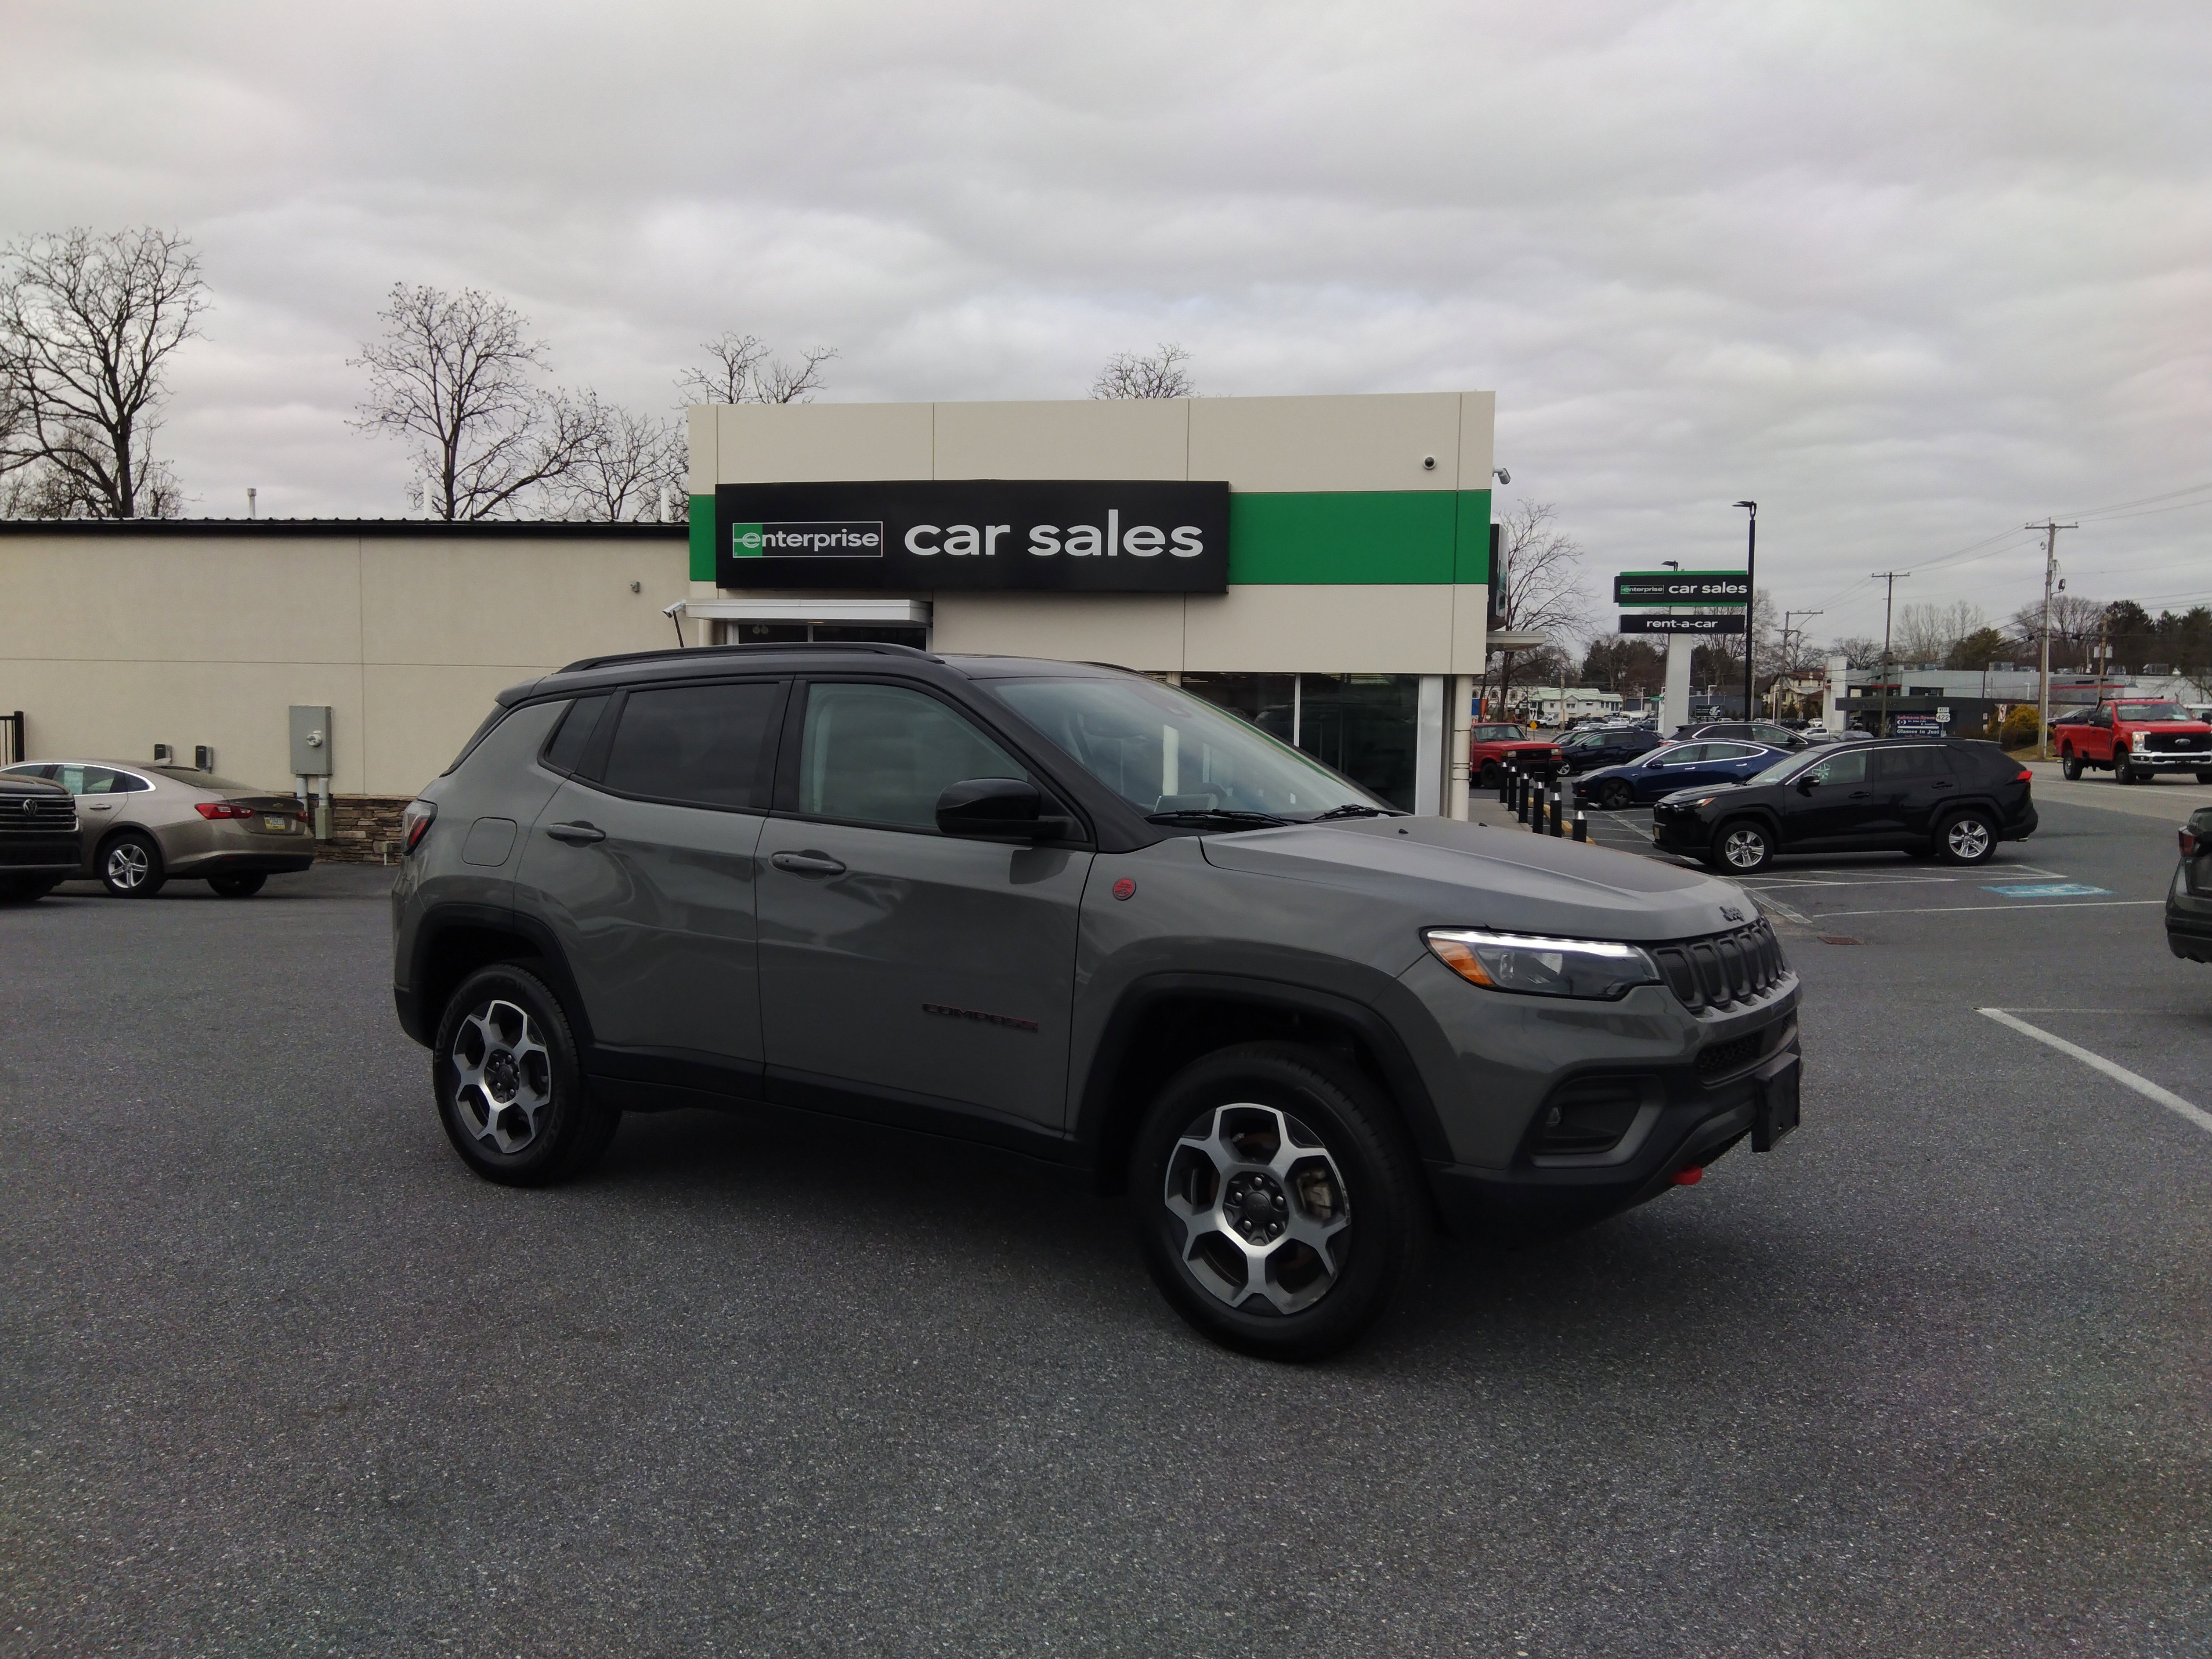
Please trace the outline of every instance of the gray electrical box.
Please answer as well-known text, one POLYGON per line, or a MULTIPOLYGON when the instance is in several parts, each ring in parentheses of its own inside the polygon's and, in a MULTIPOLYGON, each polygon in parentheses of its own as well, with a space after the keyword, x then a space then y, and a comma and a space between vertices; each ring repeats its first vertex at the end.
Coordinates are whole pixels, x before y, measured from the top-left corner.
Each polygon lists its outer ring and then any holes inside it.
POLYGON ((289 710, 290 772, 296 776, 326 777, 331 775, 331 708, 328 706, 292 706, 289 710))

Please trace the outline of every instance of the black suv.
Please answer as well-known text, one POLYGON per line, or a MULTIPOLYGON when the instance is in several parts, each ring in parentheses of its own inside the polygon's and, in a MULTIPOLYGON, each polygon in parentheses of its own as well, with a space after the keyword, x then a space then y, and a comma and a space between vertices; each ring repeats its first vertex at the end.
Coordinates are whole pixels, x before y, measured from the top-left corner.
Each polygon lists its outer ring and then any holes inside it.
POLYGON ((1743 1139, 1763 1151, 1797 1121, 1797 981, 1752 902, 1727 881, 1599 848, 1398 812, 1302 752, 1178 689, 1108 666, 831 646, 702 648, 584 662, 508 691, 461 758, 407 811, 395 897, 395 1000, 407 1033, 432 1049, 435 1107, 458 1155, 488 1180, 537 1185, 581 1170, 606 1145, 622 1111, 707 1106, 821 1126, 837 1137, 889 1130, 979 1142, 1130 1192, 1146 1261, 1177 1311, 1214 1338, 1255 1352, 1304 1357, 1342 1345, 1409 1279, 1431 1224, 1509 1233, 1572 1227, 1658 1195, 1743 1139))
POLYGON ((1764 868, 1778 854, 1893 849, 1970 866, 1991 860, 2000 841, 2027 839, 2039 824, 2031 794, 2032 775, 1993 743, 1972 740, 1902 738, 1826 746, 1785 759, 1737 785, 1684 790, 1663 798, 1654 805, 1654 842, 1663 849, 1698 858, 1725 874, 1747 875, 1764 868))
POLYGON ((40 898, 59 883, 76 875, 82 860, 78 819, 73 796, 57 784, 20 775, 0 775, 0 902, 27 902, 40 898))

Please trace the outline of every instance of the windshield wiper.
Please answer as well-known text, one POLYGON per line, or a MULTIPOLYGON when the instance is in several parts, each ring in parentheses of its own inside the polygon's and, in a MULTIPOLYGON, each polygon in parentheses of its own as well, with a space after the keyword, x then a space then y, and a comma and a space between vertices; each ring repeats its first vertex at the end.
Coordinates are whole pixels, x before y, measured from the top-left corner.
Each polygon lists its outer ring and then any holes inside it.
POLYGON ((1315 823, 1341 818, 1406 815, 1393 809, 1383 809, 1355 803, 1348 803, 1317 814, 1307 822, 1315 823))
POLYGON ((1286 826, 1294 821, 1265 812, 1223 808, 1191 808, 1146 815, 1147 823, 1172 824, 1221 823, 1249 828, 1286 826))

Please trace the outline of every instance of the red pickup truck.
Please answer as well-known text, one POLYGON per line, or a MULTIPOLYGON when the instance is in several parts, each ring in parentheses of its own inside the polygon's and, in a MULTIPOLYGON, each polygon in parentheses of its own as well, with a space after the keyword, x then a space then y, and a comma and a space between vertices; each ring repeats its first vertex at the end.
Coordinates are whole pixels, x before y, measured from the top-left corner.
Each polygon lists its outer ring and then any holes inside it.
POLYGON ((2110 696, 2088 712, 2053 723, 2064 777, 2078 780, 2086 766, 2112 770, 2118 783, 2148 782, 2160 771, 2191 771, 2199 783, 2212 784, 2212 726, 2191 717, 2178 702, 2165 699, 2110 696))
POLYGON ((1468 775, 1482 787, 1497 788, 1501 771, 1510 764, 1526 771, 1555 771, 1561 761, 1561 750, 1556 742, 1530 738, 1521 726, 1508 724, 1476 724, 1469 729, 1468 775))

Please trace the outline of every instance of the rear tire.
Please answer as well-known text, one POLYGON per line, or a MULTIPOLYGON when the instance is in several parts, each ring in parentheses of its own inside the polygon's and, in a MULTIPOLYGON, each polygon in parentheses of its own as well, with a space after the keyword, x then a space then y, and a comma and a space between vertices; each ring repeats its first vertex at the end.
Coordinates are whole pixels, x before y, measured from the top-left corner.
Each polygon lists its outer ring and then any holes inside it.
POLYGON ((2195 775, 2197 782, 2201 785, 2212 785, 2212 769, 2198 769, 2195 775))
POLYGON ((1182 1318, 1212 1340, 1259 1358, 1312 1359, 1341 1350, 1364 1331, 1415 1279, 1433 1224, 1418 1158, 1382 1091, 1344 1060, 1300 1044, 1261 1042, 1236 1046, 1196 1060, 1170 1081, 1138 1131, 1130 1163, 1131 1199, 1145 1263, 1163 1294, 1182 1318))
POLYGON ((495 964, 472 973, 453 992, 441 1017, 433 1054, 433 1091, 443 1127, 463 1161, 484 1179, 513 1186, 542 1186, 575 1176, 601 1157, 619 1124, 621 1112, 594 1099, 580 1072, 573 1033, 557 1000, 538 977, 512 964, 495 964))
POLYGON ((1610 780, 1601 786, 1595 803, 1601 810, 1613 811, 1625 810, 1632 804, 1632 793, 1626 784, 1618 780, 1610 780))
POLYGON ((126 898, 150 898, 160 892, 168 878, 159 847, 150 837, 136 831, 127 831, 111 841, 100 854, 100 879, 111 896, 126 898))
POLYGON ((1994 858, 1998 842, 1997 827, 1987 814, 1972 809, 1949 816, 1938 828, 1936 837, 1936 854, 1946 863, 1971 866, 1988 863, 1994 858))
POLYGON ((2069 750, 2063 750, 2061 756, 2063 776, 2069 781, 2077 781, 2081 777, 2083 769, 2081 761, 2069 750))
POLYGON ((1714 834, 1706 860, 1711 867, 1728 876, 1745 876, 1758 872, 1771 865, 1774 854, 1773 836, 1765 826, 1747 818, 1724 823, 1714 834))
POLYGON ((234 898, 251 896, 261 890, 266 881, 266 872, 220 874, 208 878, 209 884, 216 896, 234 898))

